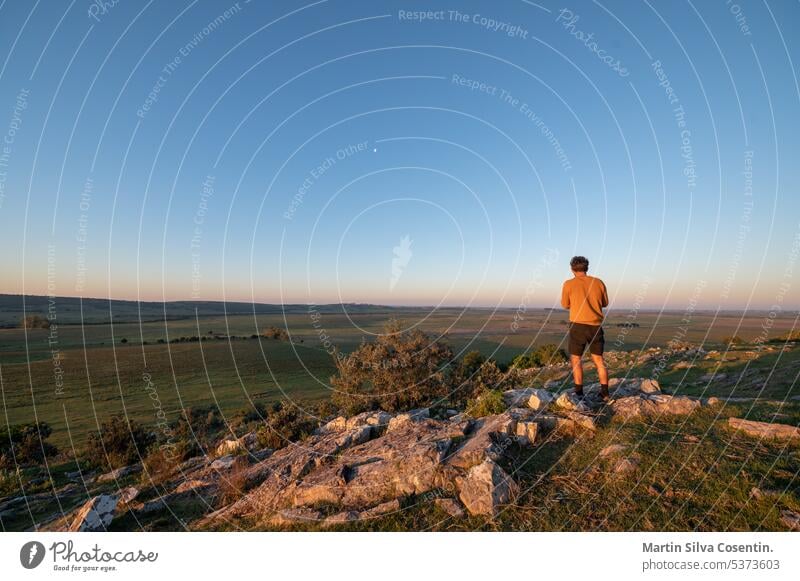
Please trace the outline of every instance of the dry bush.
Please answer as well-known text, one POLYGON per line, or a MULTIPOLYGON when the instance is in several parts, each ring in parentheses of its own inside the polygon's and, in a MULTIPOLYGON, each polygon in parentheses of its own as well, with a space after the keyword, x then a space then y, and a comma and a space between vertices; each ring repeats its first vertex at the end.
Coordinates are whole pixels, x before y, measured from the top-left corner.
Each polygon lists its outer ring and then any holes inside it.
POLYGON ((330 379, 335 391, 332 398, 335 404, 349 415, 372 409, 383 409, 390 412, 396 412, 426 405, 438 398, 446 395, 448 391, 446 367, 452 358, 452 351, 442 340, 435 340, 420 330, 403 330, 399 321, 391 320, 385 327, 383 332, 373 343, 362 343, 351 355, 335 358, 338 374, 330 379))

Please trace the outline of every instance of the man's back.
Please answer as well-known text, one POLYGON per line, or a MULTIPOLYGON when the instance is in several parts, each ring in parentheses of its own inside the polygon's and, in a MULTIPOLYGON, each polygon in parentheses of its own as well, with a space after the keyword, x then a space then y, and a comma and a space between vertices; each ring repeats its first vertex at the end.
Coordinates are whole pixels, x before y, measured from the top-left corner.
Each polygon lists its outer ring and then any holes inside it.
POLYGON ((592 325, 601 325, 603 320, 602 309, 608 305, 607 291, 604 282, 598 278, 587 275, 575 277, 564 282, 562 289, 562 297, 561 301, 562 307, 570 310, 570 322, 592 325))

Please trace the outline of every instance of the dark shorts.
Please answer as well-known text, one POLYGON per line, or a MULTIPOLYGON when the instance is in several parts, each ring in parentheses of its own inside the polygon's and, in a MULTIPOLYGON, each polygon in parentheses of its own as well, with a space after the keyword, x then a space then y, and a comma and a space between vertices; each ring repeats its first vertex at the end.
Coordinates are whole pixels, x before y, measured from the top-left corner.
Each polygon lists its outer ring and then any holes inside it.
POLYGON ((578 323, 570 323, 569 328, 569 351, 571 355, 575 355, 582 356, 588 344, 590 353, 594 355, 602 355, 604 351, 604 335, 602 326, 598 325, 590 325, 578 323))

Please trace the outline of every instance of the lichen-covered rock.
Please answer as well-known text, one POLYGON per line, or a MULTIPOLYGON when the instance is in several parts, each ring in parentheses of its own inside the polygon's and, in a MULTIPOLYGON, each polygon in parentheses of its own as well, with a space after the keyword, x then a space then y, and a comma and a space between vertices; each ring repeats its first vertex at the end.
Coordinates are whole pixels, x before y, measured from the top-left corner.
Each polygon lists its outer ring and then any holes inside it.
POLYGON ((520 389, 508 390, 502 393, 505 405, 511 407, 528 407, 537 411, 545 410, 555 398, 554 394, 544 389, 532 388, 524 388, 520 389))
POLYGON ((565 391, 559 395, 554 404, 557 408, 568 411, 577 411, 583 413, 589 412, 590 410, 586 396, 581 397, 573 392, 565 391))
POLYGON ((450 498, 438 498, 434 500, 434 505, 452 517, 457 518, 463 518, 465 515, 465 511, 462 505, 457 500, 450 498))
POLYGON ((699 400, 685 396, 674 396, 658 393, 648 395, 628 396, 613 400, 610 405, 613 415, 626 420, 641 417, 657 417, 663 415, 685 415, 691 413, 701 406, 699 400))
POLYGON ((501 505, 509 503, 519 492, 519 486, 492 459, 487 459, 480 464, 471 468, 466 476, 457 480, 460 499, 471 515, 484 515, 495 516, 501 505))
POLYGON ((448 465, 463 469, 468 469, 483 462, 486 458, 499 459, 512 443, 514 439, 517 422, 510 412, 486 417, 478 419, 469 438, 447 460, 448 465))
POLYGON ((729 426, 736 430, 741 431, 751 436, 765 439, 786 440, 800 439, 800 428, 784 424, 776 423, 769 423, 742 419, 731 417, 728 421, 729 426))

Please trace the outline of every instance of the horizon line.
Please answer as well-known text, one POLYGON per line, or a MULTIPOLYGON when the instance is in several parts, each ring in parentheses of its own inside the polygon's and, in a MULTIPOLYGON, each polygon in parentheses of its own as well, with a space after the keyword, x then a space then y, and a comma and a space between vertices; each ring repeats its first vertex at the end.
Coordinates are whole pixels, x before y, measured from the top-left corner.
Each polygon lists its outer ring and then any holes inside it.
MULTIPOLYGON (((285 307, 290 306, 335 306, 352 305, 381 308, 398 309, 441 309, 524 310, 532 309, 536 310, 567 311, 559 306, 529 305, 511 306, 489 305, 441 305, 387 304, 352 301, 319 303, 315 302, 262 302, 246 300, 204 299, 197 298, 181 299, 146 300, 130 298, 90 297, 79 295, 57 295, 12 293, 0 292, 0 297, 24 297, 39 298, 51 300, 64 299, 76 299, 94 301, 127 302, 142 304, 150 303, 164 305, 178 303, 216 303, 223 304, 238 303, 259 306, 285 307)), ((743 312, 763 311, 770 312, 774 310, 767 307, 755 307, 736 306, 723 308, 707 307, 698 307, 692 311, 743 312)), ((666 312, 685 312, 687 308, 667 307, 655 307, 641 306, 634 309, 639 312, 645 311, 666 312)), ((790 314, 795 311, 795 316, 800 316, 800 306, 791 308, 782 308, 777 315, 790 314)), ((629 310, 633 309, 633 305, 619 305, 610 310, 625 309, 629 310)))

